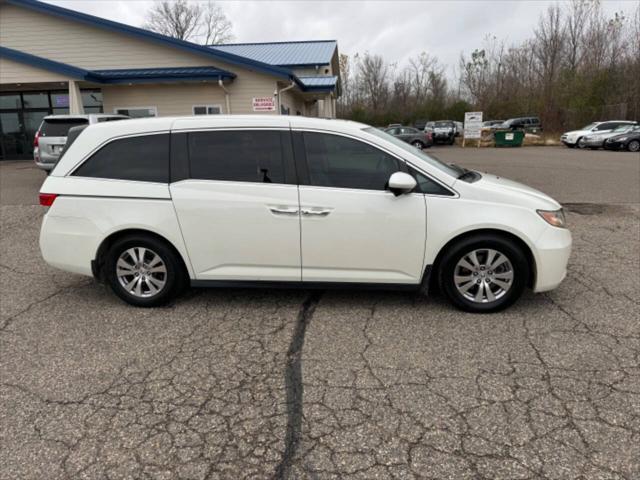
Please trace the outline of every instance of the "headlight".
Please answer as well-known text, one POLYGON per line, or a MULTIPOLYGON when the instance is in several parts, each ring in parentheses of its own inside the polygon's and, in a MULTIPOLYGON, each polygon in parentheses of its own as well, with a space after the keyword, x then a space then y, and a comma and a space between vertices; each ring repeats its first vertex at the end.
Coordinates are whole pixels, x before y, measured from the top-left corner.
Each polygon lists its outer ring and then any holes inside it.
POLYGON ((620 137, 622 138, 618 138, 614 140, 615 139, 610 139, 611 141, 615 141, 624 142, 628 140, 628 137, 620 137))
POLYGON ((563 209, 552 211, 541 210, 537 210, 537 213, 549 224, 556 227, 561 228, 566 228, 566 221, 563 209))

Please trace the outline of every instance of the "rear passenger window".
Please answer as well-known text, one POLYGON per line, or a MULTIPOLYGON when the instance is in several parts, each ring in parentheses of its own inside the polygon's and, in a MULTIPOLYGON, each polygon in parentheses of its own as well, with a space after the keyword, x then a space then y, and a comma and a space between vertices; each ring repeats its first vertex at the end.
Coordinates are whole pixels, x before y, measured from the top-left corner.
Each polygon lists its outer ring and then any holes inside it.
POLYGON ((221 131, 193 132, 188 134, 190 173, 190 178, 195 179, 248 182, 273 183, 285 183, 282 136, 280 131, 239 131, 221 131))
POLYGON ((395 158, 372 146, 360 141, 336 135, 304 132, 304 140, 311 185, 318 186, 375 190, 385 190, 389 178, 391 174, 400 170, 398 162, 395 158))
POLYGON ((167 183, 169 179, 169 134, 157 134, 132 137, 115 140, 106 145, 93 155, 74 172, 75 176, 167 183))

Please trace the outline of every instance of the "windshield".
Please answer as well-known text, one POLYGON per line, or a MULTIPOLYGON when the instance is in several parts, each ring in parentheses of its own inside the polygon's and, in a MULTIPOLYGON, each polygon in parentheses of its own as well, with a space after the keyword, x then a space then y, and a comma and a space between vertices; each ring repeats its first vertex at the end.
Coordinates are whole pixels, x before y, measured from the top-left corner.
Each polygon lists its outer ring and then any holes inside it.
POLYGON ((590 130, 598 125, 597 123, 591 123, 581 129, 582 130, 590 130))
POLYGON ((612 132, 619 133, 621 133, 629 131, 633 129, 633 126, 631 125, 621 125, 614 129, 612 132))
POLYGON ((452 123, 448 122, 435 122, 434 126, 436 127, 434 128, 450 128, 452 125, 452 123))
POLYGON ((465 171, 462 167, 448 165, 426 154, 421 150, 416 148, 409 144, 387 133, 372 127, 362 129, 364 131, 389 142, 402 149, 416 156, 429 165, 434 167, 447 174, 456 178, 465 171))

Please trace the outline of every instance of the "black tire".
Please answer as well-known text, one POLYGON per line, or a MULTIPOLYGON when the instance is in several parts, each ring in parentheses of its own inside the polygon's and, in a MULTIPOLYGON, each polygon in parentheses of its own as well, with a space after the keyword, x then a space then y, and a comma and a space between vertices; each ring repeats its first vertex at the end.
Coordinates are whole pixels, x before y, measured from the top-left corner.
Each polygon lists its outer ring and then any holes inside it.
POLYGON ((155 307, 164 305, 182 293, 187 284, 187 274, 181 261, 171 247, 166 243, 151 235, 139 234, 132 234, 120 238, 113 243, 105 255, 104 267, 105 277, 113 292, 125 302, 138 307, 155 307), (116 267, 118 260, 123 253, 130 249, 141 247, 159 256, 165 267, 166 271, 163 276, 164 284, 157 293, 142 297, 131 293, 121 284, 118 278, 116 267))
MULTIPOLYGON (((480 313, 488 313, 502 310, 513 304, 521 295, 528 282, 530 271, 530 267, 525 254, 517 244, 506 237, 495 234, 478 234, 460 240, 449 247, 439 263, 438 279, 440 288, 456 307, 467 312, 480 313), (513 275, 510 286, 500 297, 495 300, 484 303, 475 302, 465 297, 457 288, 454 281, 456 266, 461 259, 473 250, 492 249, 506 256, 511 263, 513 275)), ((479 289, 480 287, 471 286, 471 294, 474 288, 479 289)))
POLYGON ((566 147, 567 147, 572 149, 576 147, 576 144, 565 143, 566 147))
POLYGON ((424 147, 424 144, 420 141, 415 141, 410 144, 416 148, 421 149, 425 148, 424 147))
POLYGON ((638 140, 632 140, 628 143, 627 147, 628 151, 633 152, 639 152, 640 150, 640 141, 638 140))

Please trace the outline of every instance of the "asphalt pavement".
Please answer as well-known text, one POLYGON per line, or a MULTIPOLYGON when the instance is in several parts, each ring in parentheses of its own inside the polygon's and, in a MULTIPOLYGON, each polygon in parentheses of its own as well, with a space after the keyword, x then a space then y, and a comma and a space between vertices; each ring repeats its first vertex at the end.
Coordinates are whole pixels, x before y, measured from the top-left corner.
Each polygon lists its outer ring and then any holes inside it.
POLYGON ((44 264, 38 250, 38 230, 44 208, 37 205, 37 189, 45 175, 26 162, 0 163, 0 479, 203 479, 276 478, 303 479, 382 478, 503 479, 640 479, 640 157, 634 154, 535 147, 505 150, 444 147, 431 149, 441 159, 519 180, 547 192, 565 204, 575 243, 567 278, 556 291, 535 295, 529 292, 508 311, 485 316, 457 312, 438 294, 428 298, 396 292, 219 289, 193 290, 167 308, 132 309, 92 279, 58 271, 44 264))

